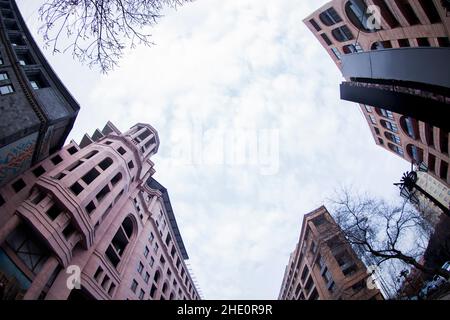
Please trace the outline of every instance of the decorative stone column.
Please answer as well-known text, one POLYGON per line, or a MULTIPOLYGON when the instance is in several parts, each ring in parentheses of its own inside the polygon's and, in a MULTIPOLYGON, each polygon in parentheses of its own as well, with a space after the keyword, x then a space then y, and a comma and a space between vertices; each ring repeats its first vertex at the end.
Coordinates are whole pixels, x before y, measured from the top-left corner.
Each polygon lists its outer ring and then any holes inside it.
POLYGON ((30 287, 27 291, 23 299, 24 300, 37 300, 39 297, 42 291, 59 264, 58 260, 54 256, 50 256, 45 263, 43 267, 39 273, 35 278, 32 283, 30 287))
POLYGON ((21 223, 21 219, 18 215, 14 214, 5 224, 0 230, 0 245, 2 245, 5 240, 12 231, 21 223))

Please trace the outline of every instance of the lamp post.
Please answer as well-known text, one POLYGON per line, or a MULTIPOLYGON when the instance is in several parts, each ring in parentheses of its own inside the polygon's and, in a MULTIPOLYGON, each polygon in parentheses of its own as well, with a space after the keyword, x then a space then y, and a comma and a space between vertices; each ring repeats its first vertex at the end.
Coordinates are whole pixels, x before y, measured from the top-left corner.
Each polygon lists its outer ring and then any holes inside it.
MULTIPOLYGON (((418 205, 420 201, 419 200, 415 192, 420 192, 424 196, 440 209, 448 216, 450 216, 450 212, 449 208, 445 206, 417 184, 418 177, 417 173, 418 172, 414 170, 412 162, 411 167, 411 171, 404 173, 401 179, 400 183, 393 183, 400 188, 400 195, 415 205, 418 205)), ((428 171, 427 167, 422 162, 418 168, 419 171, 426 172, 428 171)))

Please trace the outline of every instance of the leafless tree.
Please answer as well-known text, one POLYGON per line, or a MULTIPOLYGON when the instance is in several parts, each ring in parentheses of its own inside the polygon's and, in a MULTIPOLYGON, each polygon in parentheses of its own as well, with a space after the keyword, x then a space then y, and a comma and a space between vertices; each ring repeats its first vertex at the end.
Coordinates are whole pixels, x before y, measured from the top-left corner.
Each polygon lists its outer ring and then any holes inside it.
POLYGON ((333 217, 342 230, 346 238, 354 248, 359 255, 369 257, 379 265, 390 260, 399 260, 429 275, 438 274, 446 278, 450 278, 450 273, 444 269, 427 267, 419 258, 424 254, 432 230, 426 220, 413 208, 403 201, 398 205, 389 204, 384 201, 365 196, 353 195, 347 190, 342 190, 333 201, 333 217))
POLYGON ((194 0, 46 0, 39 10, 40 19, 43 23, 39 31, 43 35, 46 46, 51 47, 54 53, 71 51, 74 57, 91 66, 98 65, 102 72, 107 72, 114 68, 122 56, 126 48, 134 48, 138 43, 149 46, 153 44, 150 40, 150 34, 145 33, 143 29, 148 26, 153 26, 161 16, 161 10, 166 7, 176 7, 194 0))

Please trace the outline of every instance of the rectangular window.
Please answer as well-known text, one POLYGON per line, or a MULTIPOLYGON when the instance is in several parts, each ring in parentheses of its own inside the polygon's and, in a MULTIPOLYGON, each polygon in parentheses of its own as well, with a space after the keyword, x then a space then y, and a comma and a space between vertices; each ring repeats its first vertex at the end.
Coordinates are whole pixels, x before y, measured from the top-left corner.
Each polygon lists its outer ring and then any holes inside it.
POLYGON ((148 238, 149 242, 153 242, 154 238, 154 237, 153 233, 150 233, 149 240, 148 238))
MULTIPOLYGON (((439 23, 443 22, 442 21, 438 12, 432 0, 419 0, 419 2, 421 6, 426 14, 429 20, 432 24, 439 23)), ((442 3, 444 3, 443 0, 442 3)))
POLYGON ((373 115, 369 115, 370 120, 372 124, 376 125, 377 123, 375 117, 373 115))
POLYGON ((405 38, 406 39, 399 39, 398 41, 399 47, 410 47, 410 42, 409 40, 405 38))
POLYGON ((12 86, 10 85, 2 85, 4 86, 0 86, 0 95, 4 95, 9 94, 14 92, 14 90, 12 86))
POLYGON ((365 108, 368 113, 372 113, 372 107, 370 106, 364 105, 365 108))
POLYGON ((120 147, 117 149, 120 154, 123 155, 127 152, 126 151, 124 148, 120 147))
POLYGON ((78 152, 78 149, 74 146, 71 147, 67 149, 67 150, 70 155, 72 155, 78 152))
POLYGON ((130 161, 128 164, 129 169, 133 169, 134 167, 133 161, 130 161))
POLYGON ((101 284, 102 288, 105 289, 106 289, 108 282, 110 279, 108 275, 105 275, 105 276, 101 284))
POLYGON ((36 90, 47 87, 49 86, 47 82, 45 80, 43 76, 39 73, 37 74, 31 74, 27 75, 31 86, 34 90, 36 90))
POLYGON ((417 40, 419 48, 420 47, 430 47, 431 45, 428 39, 428 38, 423 37, 425 38, 418 38, 417 40))
POLYGON ((139 262, 139 264, 137 270, 139 274, 142 274, 142 272, 144 268, 144 266, 142 262, 139 262))
POLYGON ((11 187, 12 185, 13 190, 17 193, 21 191, 23 189, 24 189, 26 185, 24 181, 22 180, 24 179, 19 179, 13 183, 12 183, 11 187))
POLYGON ((56 219, 58 217, 62 210, 59 208, 57 204, 53 204, 47 211, 46 213, 50 218, 52 221, 56 219))
POLYGON ((3 80, 8 80, 9 78, 7 73, 5 72, 0 72, 0 81, 3 80))
POLYGON ((439 46, 442 47, 450 47, 450 41, 448 37, 439 37, 437 38, 439 46))
POLYGON ((147 259, 149 252, 149 248, 146 246, 144 250, 144 255, 147 259))
POLYGON ((18 53, 17 55, 19 62, 20 65, 24 66, 28 65, 32 65, 35 64, 33 59, 29 53, 25 52, 26 53, 18 53))
POLYGON ((108 294, 112 297, 114 293, 114 288, 115 290, 116 286, 114 283, 111 283, 111 285, 108 291, 108 294))
POLYGON ((332 47, 334 48, 331 48, 332 51, 338 60, 341 60, 341 55, 340 51, 336 48, 332 47))
POLYGON ((76 195, 78 195, 85 189, 77 182, 75 182, 70 188, 72 192, 76 195))
POLYGON ((36 167, 36 168, 32 170, 32 172, 35 177, 39 177, 46 172, 44 168, 41 166, 40 166, 36 167))
POLYGON ((136 293, 137 285, 138 287, 138 283, 135 279, 134 281, 133 279, 131 287, 132 292, 136 293))
POLYGON ((25 42, 21 35, 15 34, 13 35, 9 35, 10 42, 12 46, 24 46, 25 44, 25 42))
POLYGON ((313 27, 314 27, 316 31, 320 31, 321 29, 321 28, 314 19, 310 19, 309 21, 313 27))
POLYGON ((72 222, 69 222, 62 232, 67 241, 69 239, 72 234, 76 231, 75 227, 74 227, 72 222))
POLYGON ((91 214, 96 208, 96 207, 93 201, 91 201, 85 208, 88 214, 91 214))
POLYGON ((332 42, 327 35, 323 33, 324 34, 321 34, 322 39, 323 39, 328 46, 332 44, 332 42))
POLYGON ((154 258, 152 257, 151 256, 149 264, 151 268, 152 266, 153 268, 154 262, 154 258))
POLYGON ((57 155, 51 159, 51 162, 55 165, 56 165, 62 162, 64 160, 60 157, 62 156, 57 155))
POLYGON ((94 279, 97 281, 99 281, 100 278, 103 273, 103 269, 99 266, 96 271, 94 275, 94 279))
POLYGON ((441 160, 440 171, 440 175, 439 173, 440 178, 445 180, 447 179, 448 169, 448 163, 444 161, 441 160))
POLYGON ((3 65, 4 63, 3 59, 4 58, 0 57, 0 65, 3 65))
POLYGON ((148 283, 149 282, 150 274, 147 272, 146 271, 144 278, 145 283, 148 283))

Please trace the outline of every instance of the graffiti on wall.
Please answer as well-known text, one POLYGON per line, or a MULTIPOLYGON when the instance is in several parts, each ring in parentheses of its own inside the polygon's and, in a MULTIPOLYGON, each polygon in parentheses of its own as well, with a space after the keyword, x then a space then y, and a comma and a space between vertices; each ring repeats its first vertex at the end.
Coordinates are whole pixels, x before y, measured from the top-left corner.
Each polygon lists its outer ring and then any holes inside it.
POLYGON ((0 186, 11 180, 17 176, 22 173, 31 166, 31 163, 33 154, 38 136, 38 133, 34 133, 17 141, 6 146, 0 149, 0 186))

